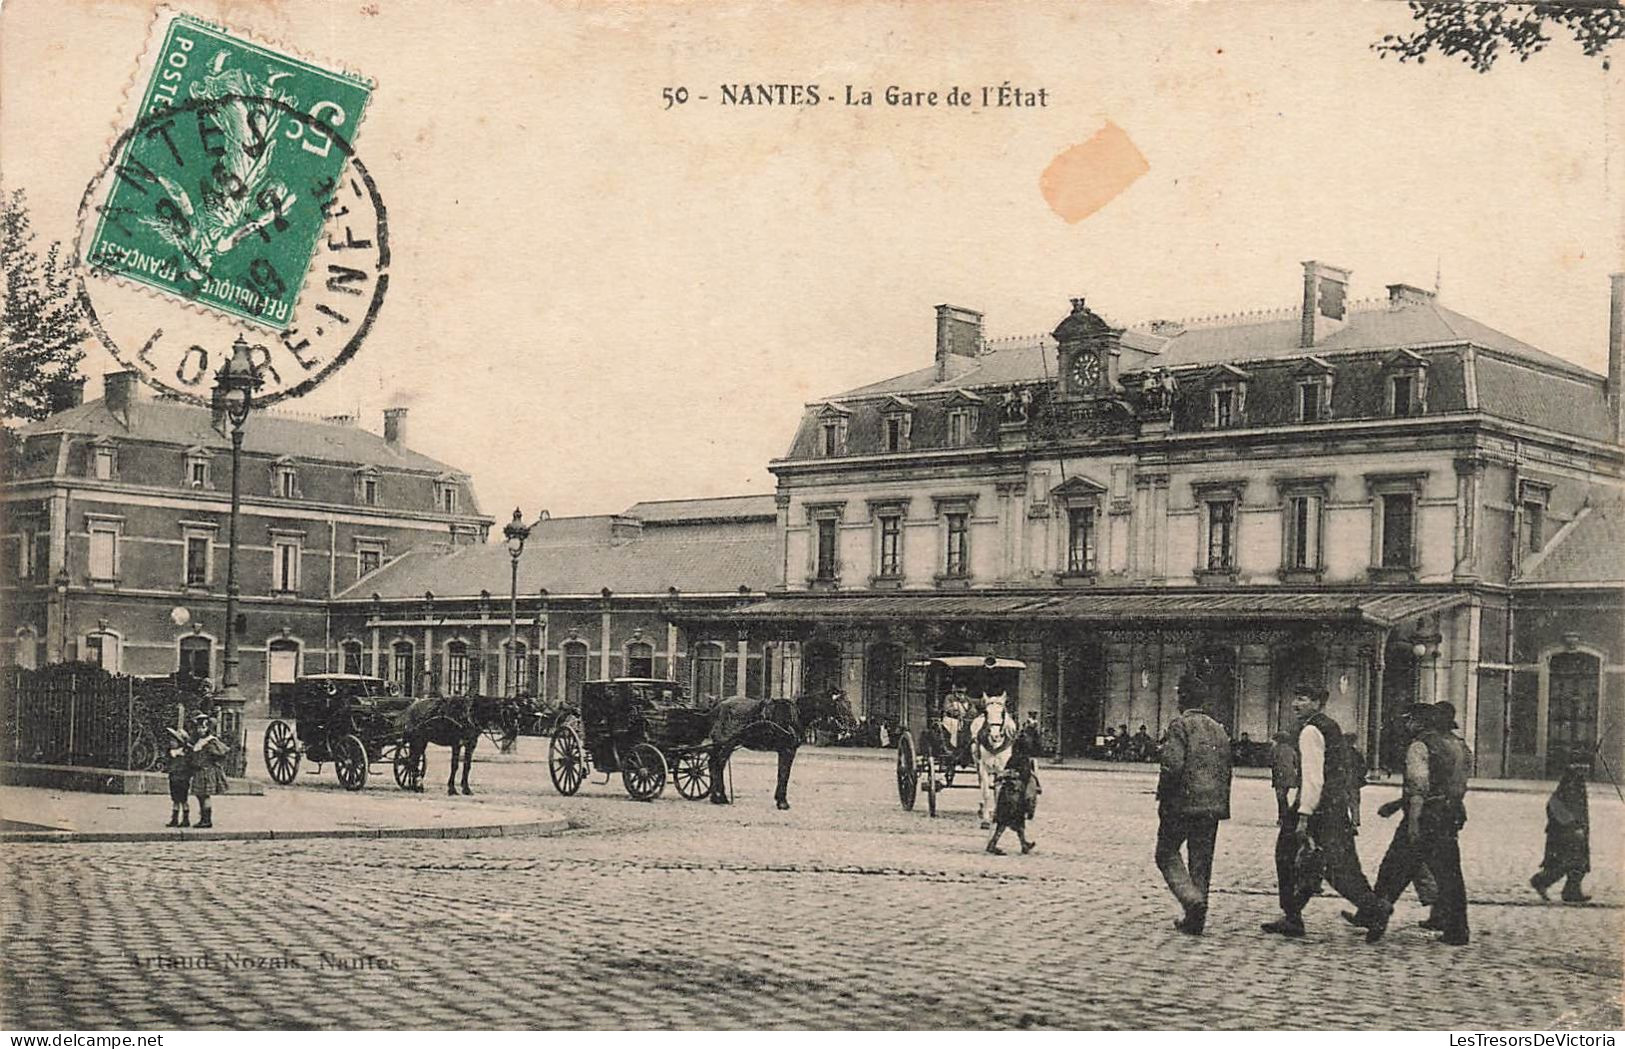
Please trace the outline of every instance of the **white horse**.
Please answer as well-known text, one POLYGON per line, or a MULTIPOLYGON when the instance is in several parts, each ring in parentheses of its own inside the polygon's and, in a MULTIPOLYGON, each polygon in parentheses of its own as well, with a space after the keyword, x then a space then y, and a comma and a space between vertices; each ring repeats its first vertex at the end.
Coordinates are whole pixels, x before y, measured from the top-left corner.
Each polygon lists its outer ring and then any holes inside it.
POLYGON ((997 777, 1004 769, 1010 757, 1019 726, 1013 713, 1008 710, 1008 697, 1002 692, 987 698, 985 708, 970 724, 973 760, 976 768, 979 792, 978 815, 983 829, 990 828, 993 809, 993 789, 997 777))

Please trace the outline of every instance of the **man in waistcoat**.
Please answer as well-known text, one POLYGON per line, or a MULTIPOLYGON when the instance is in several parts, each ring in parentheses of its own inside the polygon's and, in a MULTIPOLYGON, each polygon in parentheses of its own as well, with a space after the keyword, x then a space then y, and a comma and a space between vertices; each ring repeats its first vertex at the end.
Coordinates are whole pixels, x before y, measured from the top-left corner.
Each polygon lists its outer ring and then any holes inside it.
POLYGON ((1366 928, 1366 942, 1375 944, 1385 933, 1393 906, 1373 891, 1361 868, 1348 804, 1355 788, 1345 767, 1346 745, 1339 724, 1325 713, 1326 691, 1310 684, 1298 685, 1291 705, 1299 724, 1298 746, 1300 781, 1295 800, 1298 875, 1295 893, 1284 918, 1263 924, 1263 931, 1298 939, 1306 934, 1301 913, 1315 893, 1314 879, 1303 877, 1305 863, 1313 854, 1324 867, 1324 880, 1357 907, 1358 922, 1366 928))
POLYGON ((1222 726, 1202 709, 1204 694, 1197 680, 1187 673, 1177 685, 1179 714, 1168 728, 1167 741, 1160 754, 1161 767, 1157 792, 1159 821, 1154 860, 1174 896, 1184 908, 1184 917, 1173 922, 1178 932, 1199 936, 1205 928, 1212 864, 1219 821, 1228 819, 1232 771, 1231 741, 1222 726), (1188 867, 1180 851, 1183 846, 1188 854, 1188 867))

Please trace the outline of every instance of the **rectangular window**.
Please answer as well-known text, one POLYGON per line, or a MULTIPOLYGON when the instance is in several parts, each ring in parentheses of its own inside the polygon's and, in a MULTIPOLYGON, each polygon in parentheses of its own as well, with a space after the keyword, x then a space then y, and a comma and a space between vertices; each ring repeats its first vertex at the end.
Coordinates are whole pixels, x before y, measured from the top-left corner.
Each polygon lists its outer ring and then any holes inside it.
POLYGON ((1316 570, 1320 564, 1320 497, 1313 495, 1292 496, 1286 502, 1287 568, 1297 570, 1316 570))
POLYGON ((17 563, 17 575, 19 579, 33 579, 39 569, 35 561, 35 554, 37 547, 36 540, 37 536, 35 532, 25 531, 18 536, 17 563))
POLYGON ((283 498, 293 499, 298 497, 297 473, 293 469, 284 468, 277 471, 278 494, 283 498))
POLYGON ((886 451, 891 452, 899 452, 903 450, 903 426, 902 419, 898 417, 891 417, 886 420, 886 451))
POLYGON ((816 578, 820 580, 833 580, 837 578, 837 521, 828 518, 817 520, 816 578))
POLYGON ((1207 569, 1215 571, 1234 570, 1236 505, 1233 500, 1211 500, 1207 504, 1208 530, 1207 543, 1207 569))
POLYGON ((459 647, 453 647, 448 651, 447 662, 447 691, 449 695, 461 696, 469 694, 470 674, 470 660, 466 650, 459 647))
POLYGON ((1395 376, 1391 379, 1392 401, 1392 415, 1397 418, 1409 417, 1416 414, 1416 409, 1414 393, 1416 384, 1411 376, 1395 376))
POLYGON ((1212 391, 1212 420, 1214 428, 1226 428, 1232 426, 1234 421, 1233 417, 1235 396, 1234 391, 1229 389, 1221 389, 1212 391))
POLYGON ((274 589, 279 592, 288 593, 298 592, 299 586, 301 544, 295 541, 280 540, 273 542, 273 554, 274 558, 273 573, 274 589))
POLYGON ((1391 568, 1409 568, 1413 566, 1413 533, 1414 499, 1410 493, 1393 493, 1381 495, 1382 532, 1381 539, 1381 566, 1391 568))
POLYGON ((879 518, 880 540, 879 575, 883 577, 896 577, 902 575, 901 562, 901 517, 896 515, 886 515, 879 518))
POLYGON ((962 409, 950 413, 949 418, 948 443, 949 447, 966 447, 970 442, 970 414, 962 409))
POLYGON ((834 423, 824 423, 822 430, 822 454, 827 457, 837 456, 839 452, 839 432, 838 425, 834 423))
POLYGON ((1299 417, 1301 422, 1316 422, 1321 420, 1323 414, 1322 409, 1322 384, 1318 382, 1299 383, 1299 417))
POLYGON ((1075 574, 1092 573, 1095 569, 1095 511, 1093 507, 1073 507, 1068 510, 1068 572, 1075 574))
POLYGON ((1539 552, 1544 544, 1544 518, 1545 504, 1533 501, 1526 501, 1521 505, 1522 515, 1520 525, 1522 549, 1530 553, 1539 552))
POLYGON ((343 660, 343 673, 358 675, 363 674, 363 647, 359 641, 346 641, 341 644, 343 660))
POLYGON ((442 487, 442 511, 447 514, 455 514, 457 510, 457 490, 455 486, 448 483, 442 487))
POLYGON ((191 485, 195 488, 206 488, 208 481, 208 463, 203 460, 191 460, 189 466, 189 478, 191 485))
POLYGON ((365 546, 358 549, 358 579, 367 576, 381 567, 382 559, 382 552, 377 546, 365 546))
POLYGON ((963 512, 945 513, 947 547, 946 552, 945 573, 950 576, 962 576, 968 573, 968 514, 963 512))
POLYGON ((209 581, 209 566, 210 538, 202 535, 188 535, 185 539, 185 582, 187 586, 206 586, 209 581))
POLYGON ((376 478, 368 477, 362 479, 361 490, 362 504, 370 506, 376 506, 378 501, 378 482, 376 478))
POLYGON ((115 460, 114 450, 110 448, 96 448, 94 452, 94 475, 97 480, 111 480, 114 474, 115 460))
POLYGON ((118 531, 112 528, 97 527, 90 530, 89 537, 89 569, 91 578, 97 580, 111 580, 116 579, 118 531))

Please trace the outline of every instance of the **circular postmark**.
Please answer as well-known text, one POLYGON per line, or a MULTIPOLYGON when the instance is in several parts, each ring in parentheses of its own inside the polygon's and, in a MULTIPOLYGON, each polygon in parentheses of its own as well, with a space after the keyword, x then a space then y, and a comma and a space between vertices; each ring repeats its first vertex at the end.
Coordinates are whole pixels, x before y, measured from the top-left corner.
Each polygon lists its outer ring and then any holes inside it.
POLYGON ((113 357, 157 389, 194 404, 209 405, 214 372, 229 358, 236 339, 244 338, 263 383, 257 402, 268 404, 308 392, 348 361, 367 338, 386 296, 390 253, 386 210, 371 176, 346 139, 332 125, 279 99, 250 95, 224 95, 176 103, 147 113, 113 143, 106 166, 89 184, 81 201, 74 253, 79 300, 90 328, 113 357))

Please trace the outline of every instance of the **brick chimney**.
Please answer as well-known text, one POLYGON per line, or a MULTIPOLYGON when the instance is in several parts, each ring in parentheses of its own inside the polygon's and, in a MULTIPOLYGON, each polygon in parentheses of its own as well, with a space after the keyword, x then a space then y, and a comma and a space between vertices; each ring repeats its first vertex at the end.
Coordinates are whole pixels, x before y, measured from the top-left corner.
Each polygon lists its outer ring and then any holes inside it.
POLYGON ((940 382, 948 377, 947 360, 950 354, 974 359, 983 349, 983 314, 977 311, 946 304, 940 304, 935 307, 936 315, 936 379, 940 382))
POLYGON ((67 398, 67 407, 80 407, 84 402, 84 393, 86 382, 86 378, 80 377, 68 381, 66 390, 67 398))
POLYGON ((405 441, 407 408, 403 407, 386 408, 383 413, 385 442, 391 447, 398 449, 404 447, 405 441))
POLYGON ((1303 296, 1301 318, 1300 347, 1306 349, 1314 347, 1345 324, 1348 311, 1348 287, 1351 271, 1312 260, 1303 262, 1303 296))
POLYGON ((1607 390, 1610 415, 1613 425, 1613 434, 1616 444, 1625 438, 1625 402, 1625 358, 1625 273, 1610 274, 1611 287, 1610 308, 1608 373, 1607 390))
POLYGON ((137 372, 133 369, 104 373, 104 403, 110 413, 128 429, 133 429, 137 403, 141 398, 142 385, 137 372))

